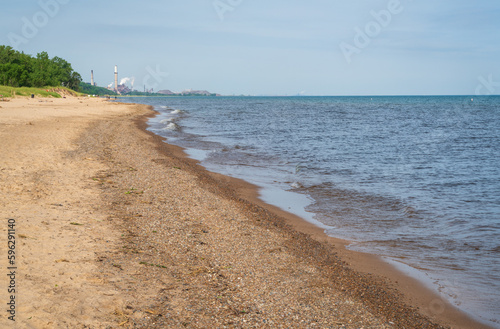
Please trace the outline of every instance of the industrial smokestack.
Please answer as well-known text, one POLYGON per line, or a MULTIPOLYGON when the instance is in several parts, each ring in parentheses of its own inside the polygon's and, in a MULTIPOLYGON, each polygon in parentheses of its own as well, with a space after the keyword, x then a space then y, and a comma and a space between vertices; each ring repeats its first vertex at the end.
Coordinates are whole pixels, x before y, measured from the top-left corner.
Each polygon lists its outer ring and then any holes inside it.
POLYGON ((115 76, 115 92, 118 92, 118 72, 117 65, 115 65, 115 74, 114 72, 115 76))
POLYGON ((91 70, 91 86, 94 86, 94 77, 93 70, 91 70))

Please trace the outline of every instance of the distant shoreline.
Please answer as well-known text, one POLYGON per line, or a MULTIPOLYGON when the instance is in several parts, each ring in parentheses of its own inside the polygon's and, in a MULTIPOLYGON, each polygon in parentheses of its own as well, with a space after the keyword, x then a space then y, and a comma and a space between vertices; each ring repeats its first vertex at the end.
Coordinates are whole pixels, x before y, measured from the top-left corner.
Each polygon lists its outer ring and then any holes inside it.
POLYGON ((233 97, 274 98, 289 98, 287 97, 295 98, 347 98, 383 98, 422 97, 463 97, 469 99, 482 99, 492 97, 500 97, 500 93, 499 95, 484 95, 480 96, 470 95, 219 95, 215 96, 199 95, 136 95, 116 95, 116 97, 233 97))

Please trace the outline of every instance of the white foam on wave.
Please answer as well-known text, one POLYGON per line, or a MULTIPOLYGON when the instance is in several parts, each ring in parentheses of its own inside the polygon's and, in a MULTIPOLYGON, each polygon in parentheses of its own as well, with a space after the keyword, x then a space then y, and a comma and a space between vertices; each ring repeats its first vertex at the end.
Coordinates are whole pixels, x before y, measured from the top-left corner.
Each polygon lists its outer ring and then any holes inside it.
POLYGON ((297 189, 305 187, 299 182, 293 182, 291 185, 291 187, 297 189))
POLYGON ((166 118, 168 119, 164 119, 159 122, 163 124, 168 124, 172 122, 173 120, 174 122, 174 118, 166 118))
POLYGON ((180 130, 180 126, 173 122, 169 122, 171 123, 168 123, 166 127, 162 129, 165 130, 180 130))

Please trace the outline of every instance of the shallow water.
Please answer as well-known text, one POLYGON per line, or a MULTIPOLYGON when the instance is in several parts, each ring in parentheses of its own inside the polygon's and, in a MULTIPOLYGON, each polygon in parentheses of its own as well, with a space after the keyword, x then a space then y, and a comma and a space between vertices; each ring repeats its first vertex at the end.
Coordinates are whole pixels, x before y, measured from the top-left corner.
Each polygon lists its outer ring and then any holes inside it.
POLYGON ((150 130, 167 138, 168 142, 187 148, 191 156, 200 160, 207 169, 245 179, 263 187, 264 200, 296 213, 324 227, 329 235, 354 241, 350 248, 390 257, 421 270, 433 283, 436 288, 462 309, 493 325, 500 326, 500 224, 500 97, 444 97, 206 97, 135 98, 128 101, 154 105, 161 115, 150 120, 150 130))

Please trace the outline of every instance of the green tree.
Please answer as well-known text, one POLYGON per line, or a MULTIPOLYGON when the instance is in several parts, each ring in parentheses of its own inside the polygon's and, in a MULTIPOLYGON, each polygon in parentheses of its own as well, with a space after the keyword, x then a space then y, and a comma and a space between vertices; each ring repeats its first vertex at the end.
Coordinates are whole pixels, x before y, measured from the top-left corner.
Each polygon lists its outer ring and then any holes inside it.
POLYGON ((42 52, 33 57, 29 55, 19 52, 8 46, 0 46, 0 84, 15 87, 25 87, 64 86, 72 89, 78 91, 82 79, 79 73, 75 72, 69 62, 59 57, 50 58, 47 52, 42 52))
POLYGON ((80 83, 82 82, 82 78, 80 74, 77 72, 75 72, 73 71, 69 80, 68 83, 67 87, 71 89, 76 91, 80 91, 80 83))

